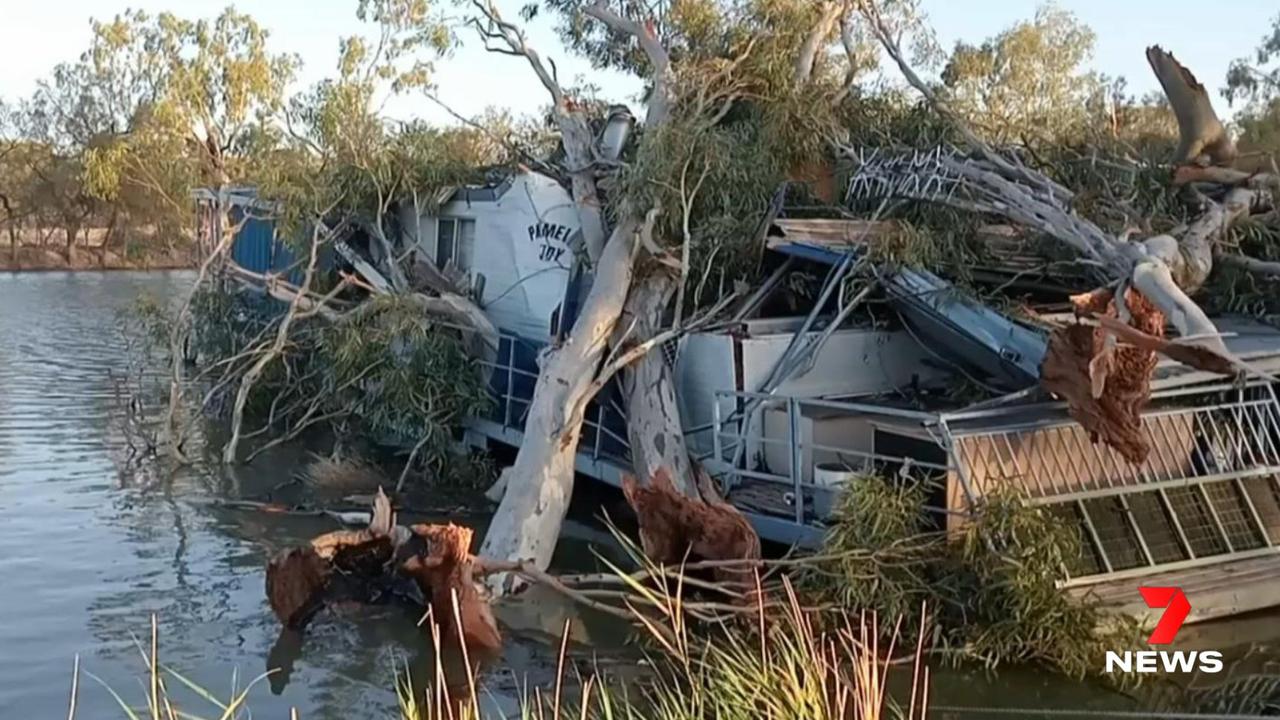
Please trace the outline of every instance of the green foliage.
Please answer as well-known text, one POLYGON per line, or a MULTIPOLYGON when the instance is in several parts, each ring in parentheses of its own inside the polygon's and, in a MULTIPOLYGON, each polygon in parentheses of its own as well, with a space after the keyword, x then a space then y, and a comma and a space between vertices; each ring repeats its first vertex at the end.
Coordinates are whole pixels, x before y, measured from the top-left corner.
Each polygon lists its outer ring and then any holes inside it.
POLYGON ((1088 109, 1105 92, 1099 76, 1081 69, 1092 55, 1095 34, 1070 13, 1049 5, 1039 9, 1033 21, 1020 23, 977 46, 959 42, 942 74, 943 81, 949 90, 953 108, 983 135, 997 144, 1022 143, 1034 144, 1081 136, 1089 120, 1088 109))
POLYGON ((1228 70, 1223 96, 1233 105, 1237 100, 1246 102, 1246 110, 1256 110, 1259 103, 1266 105, 1280 93, 1280 40, 1280 14, 1273 21, 1251 56, 1240 58, 1232 62, 1228 70))
MULTIPOLYGON (((352 424, 375 441, 395 446, 422 445, 419 455, 429 465, 439 468, 447 459, 452 429, 466 417, 485 412, 489 399, 484 383, 457 332, 434 322, 408 297, 384 296, 372 299, 336 323, 316 318, 297 321, 291 330, 291 340, 281 358, 269 365, 246 403, 246 416, 258 424, 274 422, 279 432, 318 417, 352 424)), ((273 335, 281 314, 278 303, 255 295, 202 288, 192 300, 194 335, 206 382, 221 388, 214 398, 214 409, 226 412, 226 402, 254 357, 245 353, 273 335)), ((485 468, 475 467, 471 474, 482 474, 485 468)))
POLYGON ((1251 57, 1235 59, 1229 67, 1223 94, 1232 106, 1239 102, 1243 105, 1234 120, 1239 130, 1238 146, 1244 152, 1280 152, 1280 16, 1276 16, 1251 57))
MULTIPOLYGON (((1273 325, 1280 326, 1280 285, 1274 279, 1217 262, 1208 282, 1198 298, 1208 312, 1232 312, 1254 317, 1273 325)), ((1233 226, 1229 234, 1226 251, 1268 261, 1280 261, 1280 230, 1265 217, 1243 218, 1233 226)))
POLYGON ((760 112, 748 109, 742 117, 710 128, 698 120, 678 120, 645 137, 635 158, 622 172, 612 208, 616 213, 618 203, 627 202, 633 207, 662 207, 654 236, 669 247, 683 244, 687 211, 690 252, 690 307, 716 301, 718 287, 738 279, 749 279, 756 271, 759 249, 753 244, 756 225, 780 183, 786 178, 786 168, 778 148, 778 139, 762 125, 760 112))
POLYGON ((355 319, 327 326, 320 332, 317 361, 328 367, 326 383, 339 392, 344 405, 377 437, 413 444, 426 438, 427 457, 440 457, 447 445, 449 428, 468 416, 482 414, 489 399, 477 368, 454 331, 444 328, 423 315, 418 305, 395 296, 382 296, 366 302, 355 319))
POLYGON ((986 495, 980 514, 966 524, 956 537, 922 532, 922 511, 929 483, 919 479, 864 476, 850 482, 843 496, 823 554, 834 557, 833 567, 814 574, 813 582, 818 589, 851 609, 872 609, 884 616, 900 616, 917 621, 922 607, 927 607, 938 630, 936 642, 958 660, 977 661, 990 668, 1009 663, 1040 662, 1075 677, 1098 673, 1098 660, 1107 648, 1131 646, 1138 636, 1132 624, 1106 624, 1097 608, 1068 596, 1056 584, 1064 568, 1074 564, 1080 551, 1076 530, 1043 508, 1028 505, 1009 493, 986 495))

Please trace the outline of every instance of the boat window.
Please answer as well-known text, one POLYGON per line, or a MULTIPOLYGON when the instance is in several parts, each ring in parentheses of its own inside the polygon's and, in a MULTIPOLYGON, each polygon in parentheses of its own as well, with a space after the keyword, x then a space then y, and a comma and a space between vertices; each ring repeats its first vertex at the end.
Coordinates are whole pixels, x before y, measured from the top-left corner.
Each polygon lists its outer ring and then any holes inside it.
POLYGON ((438 267, 443 269, 451 262, 460 270, 466 272, 471 269, 474 248, 475 224, 474 219, 456 218, 439 218, 438 222, 436 254, 435 260, 438 267))

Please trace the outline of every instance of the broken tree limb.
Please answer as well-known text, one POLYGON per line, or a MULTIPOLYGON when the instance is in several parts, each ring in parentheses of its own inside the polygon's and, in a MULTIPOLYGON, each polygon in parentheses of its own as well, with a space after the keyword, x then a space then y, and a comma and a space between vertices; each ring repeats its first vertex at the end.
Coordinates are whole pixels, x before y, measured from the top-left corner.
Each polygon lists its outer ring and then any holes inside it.
POLYGON ((1269 261, 1242 255, 1232 254, 1224 254, 1217 257, 1216 262, 1225 266, 1237 268, 1244 271, 1269 277, 1280 277, 1280 261, 1269 261))
POLYGON ((1214 110, 1207 91, 1191 72, 1170 54, 1157 45, 1146 48, 1146 56, 1176 116, 1180 134, 1180 141, 1175 156, 1175 164, 1185 164, 1229 166, 1237 155, 1236 146, 1214 110))
MULTIPOLYGON (((1107 351, 1102 392, 1098 392, 1092 375, 1096 370, 1095 360, 1108 346, 1107 333, 1102 329, 1082 323, 1074 323, 1053 331, 1041 367, 1041 386, 1067 400, 1070 415, 1089 433, 1092 440, 1101 440, 1131 462, 1137 464, 1145 460, 1150 448, 1142 431, 1141 412, 1150 396, 1149 378, 1158 360, 1149 348, 1138 346, 1119 346, 1107 351)), ((1164 330, 1164 316, 1135 289, 1129 289, 1124 303, 1130 322, 1140 324, 1146 334, 1157 338, 1164 330)), ((1078 315, 1092 317, 1117 315, 1119 311, 1112 290, 1103 289, 1071 297, 1078 315)))
POLYGON ((328 602, 345 599, 372 601, 387 590, 390 578, 389 569, 395 564, 397 556, 411 541, 408 531, 395 523, 395 514, 387 497, 379 488, 367 528, 359 530, 339 530, 318 536, 305 545, 282 551, 269 561, 266 573, 265 588, 269 603, 277 617, 287 628, 302 628, 328 602))
MULTIPOLYGON (((953 123, 981 158, 962 158, 953 152, 938 152, 927 162, 907 162, 845 151, 863 164, 861 185, 856 177, 849 194, 910 197, 1003 217, 1043 232, 1098 263, 1098 278, 1103 288, 1092 295, 1104 303, 1091 311, 1118 313, 1111 288, 1122 287, 1121 307, 1150 302, 1151 309, 1133 313, 1131 320, 1149 335, 1161 334, 1166 318, 1187 342, 1224 361, 1232 360, 1214 324, 1189 295, 1201 287, 1213 269, 1215 250, 1235 221, 1263 203, 1260 189, 1251 189, 1249 179, 1220 169, 1185 170, 1181 175, 1182 182, 1224 176, 1233 185, 1220 203, 1200 194, 1204 212, 1178 235, 1158 235, 1134 244, 1111 236, 1067 207, 1071 195, 1058 193, 1056 184, 1042 174, 999 156, 983 143, 912 70, 872 2, 863 2, 860 7, 880 42, 908 79, 944 117, 953 123)), ((1146 448, 1140 433, 1140 412, 1147 400, 1155 358, 1152 350, 1139 348, 1114 349, 1106 333, 1091 327, 1069 326, 1054 332, 1040 373, 1043 385, 1067 399, 1075 419, 1135 463, 1145 458, 1146 448), (1120 367, 1119 355, 1127 350, 1140 352, 1120 367)), ((1180 158, 1202 165, 1229 162, 1235 151, 1216 117, 1202 85, 1167 53, 1154 46, 1146 53, 1177 115, 1183 140, 1180 158)))
POLYGON ((1198 346, 1187 345, 1167 340, 1161 337, 1147 333, 1119 319, 1103 315, 1092 316, 1105 331, 1115 336, 1120 340, 1141 349, 1160 354, 1194 368, 1222 375, 1230 375, 1236 372, 1236 368, 1229 358, 1225 358, 1198 346))
POLYGON ((875 37, 898 67, 904 77, 929 103, 937 113, 946 119, 961 133, 967 144, 1000 173, 1017 182, 1029 184, 1046 193, 1052 201, 1068 202, 1075 196, 1071 191, 1050 179, 1002 156, 978 137, 969 126, 954 113, 944 98, 920 78, 906 58, 892 32, 885 22, 875 0, 858 0, 859 11, 867 21, 875 37))
POLYGON ((424 597, 429 598, 432 622, 438 625, 442 638, 453 643, 461 642, 469 659, 491 659, 501 651, 502 639, 487 599, 482 596, 475 582, 476 559, 470 551, 473 534, 471 529, 450 523, 443 525, 414 525, 409 530, 424 542, 429 551, 425 556, 416 554, 403 561, 402 570, 416 581, 424 597))
MULTIPOLYGON (((708 479, 699 478, 694 481, 700 493, 707 493, 706 497, 689 497, 676 489, 667 470, 660 467, 645 486, 641 486, 633 476, 624 475, 622 481, 624 495, 638 517, 643 551, 650 560, 661 565, 677 565, 688 561, 759 560, 761 556, 760 540, 754 529, 738 509, 719 498, 708 479)), ((744 581, 739 570, 718 569, 713 572, 718 582, 744 581)))

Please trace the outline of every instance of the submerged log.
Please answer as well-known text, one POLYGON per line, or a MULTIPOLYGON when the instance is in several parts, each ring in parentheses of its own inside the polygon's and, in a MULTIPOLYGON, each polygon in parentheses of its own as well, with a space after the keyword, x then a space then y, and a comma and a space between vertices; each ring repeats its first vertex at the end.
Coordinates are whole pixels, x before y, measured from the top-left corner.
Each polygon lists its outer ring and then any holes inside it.
POLYGON ((390 571, 411 547, 409 530, 395 524, 395 515, 388 498, 379 487, 369 527, 359 530, 339 530, 318 536, 306 545, 285 550, 271 559, 266 571, 266 592, 273 611, 286 628, 301 629, 326 603, 340 599, 354 599, 373 602, 385 594, 395 577, 390 571))
POLYGON ((461 643, 472 662, 494 657, 501 651, 502 637, 487 600, 474 579, 476 559, 470 552, 473 530, 450 523, 445 525, 415 525, 410 528, 413 534, 424 541, 429 549, 427 555, 415 554, 401 564, 401 570, 417 582, 424 596, 429 598, 432 620, 439 628, 442 647, 461 643))
MULTIPOLYGON (((648 558, 657 563, 675 565, 687 561, 756 560, 761 558, 761 547, 758 535, 740 511, 719 497, 706 474, 698 469, 698 484, 702 499, 687 497, 675 489, 665 468, 660 468, 652 477, 648 485, 641 487, 633 476, 624 475, 622 483, 625 497, 638 517, 642 549, 648 558)), ((742 568, 718 568, 713 571, 716 581, 739 583, 747 581, 742 568)))

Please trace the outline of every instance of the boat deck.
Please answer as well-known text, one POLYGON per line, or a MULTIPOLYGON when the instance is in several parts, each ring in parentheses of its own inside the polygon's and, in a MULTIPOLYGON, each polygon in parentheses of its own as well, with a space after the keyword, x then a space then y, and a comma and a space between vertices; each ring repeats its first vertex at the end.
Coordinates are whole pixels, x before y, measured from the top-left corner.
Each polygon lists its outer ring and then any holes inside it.
POLYGON ((1177 569, 1142 576, 1108 580, 1069 589, 1071 594, 1099 601, 1110 611, 1132 614, 1144 621, 1155 622, 1163 610, 1147 608, 1138 591, 1139 586, 1180 587, 1187 597, 1192 608, 1186 622, 1193 623, 1242 614, 1280 605, 1280 549, 1273 549, 1251 557, 1229 560, 1217 564, 1177 569))

